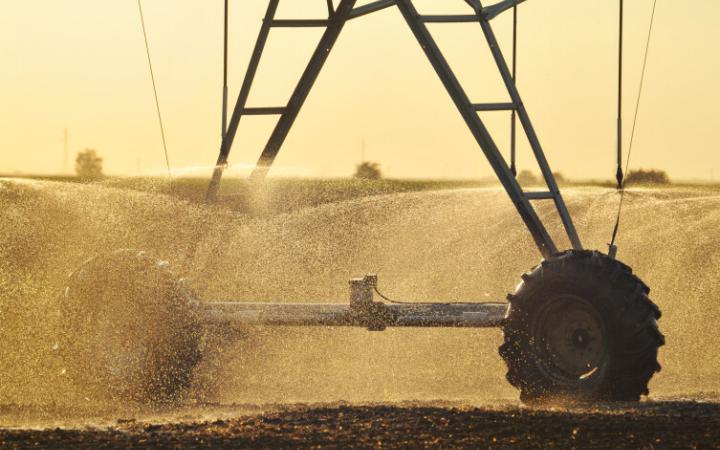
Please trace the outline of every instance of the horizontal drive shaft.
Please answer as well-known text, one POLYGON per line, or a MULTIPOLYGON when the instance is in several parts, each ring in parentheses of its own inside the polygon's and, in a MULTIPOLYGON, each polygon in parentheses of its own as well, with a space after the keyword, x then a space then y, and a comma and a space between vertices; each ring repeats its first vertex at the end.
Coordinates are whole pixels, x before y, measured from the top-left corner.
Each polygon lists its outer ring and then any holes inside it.
POLYGON ((302 304, 276 303, 209 302, 200 304, 199 309, 201 320, 207 324, 239 326, 265 325, 270 326, 322 326, 345 327, 364 327, 377 330, 387 327, 464 327, 477 328, 501 326, 507 311, 507 305, 503 303, 416 303, 396 304, 374 303, 368 309, 358 309, 346 304, 308 303, 302 304))

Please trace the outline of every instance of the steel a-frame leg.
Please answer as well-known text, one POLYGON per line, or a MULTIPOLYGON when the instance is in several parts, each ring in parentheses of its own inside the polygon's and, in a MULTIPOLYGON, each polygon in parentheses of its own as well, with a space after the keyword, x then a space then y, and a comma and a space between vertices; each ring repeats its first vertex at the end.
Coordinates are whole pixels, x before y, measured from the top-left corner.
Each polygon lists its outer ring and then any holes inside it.
POLYGON ((483 14, 482 6, 477 2, 474 21, 479 22, 489 45, 512 100, 512 104, 473 104, 468 97, 426 26, 426 22, 449 23, 459 21, 468 21, 473 17, 461 16, 423 16, 418 13, 411 0, 397 0, 397 5, 469 128, 529 230, 543 256, 548 257, 557 252, 557 247, 530 202, 532 200, 554 200, 572 246, 576 249, 581 249, 582 245, 553 175, 515 84, 510 71, 500 49, 491 26, 483 14), (503 109, 516 110, 530 143, 547 185, 549 192, 524 192, 514 176, 477 112, 503 109))
POLYGON ((259 180, 264 178, 275 159, 286 138, 329 55, 350 15, 357 0, 342 0, 335 11, 331 14, 327 23, 327 27, 316 48, 291 97, 286 109, 272 133, 251 175, 251 180, 259 180))
POLYGON ((353 8, 357 0, 342 0, 335 10, 329 9, 328 20, 274 20, 279 0, 271 0, 240 94, 221 148, 220 156, 208 192, 208 199, 215 199, 221 176, 242 115, 279 114, 280 118, 265 147, 251 176, 251 180, 257 181, 263 179, 274 161, 330 52, 347 20, 396 5, 410 27, 462 116, 529 230, 542 255, 547 258, 557 252, 557 247, 531 204, 532 200, 553 200, 573 248, 581 249, 582 245, 533 127, 506 62, 502 54, 489 21, 493 17, 501 12, 501 8, 483 8, 479 0, 468 1, 474 10, 474 14, 462 16, 423 16, 418 13, 411 0, 377 0, 361 7, 353 8), (288 104, 284 107, 246 108, 247 99, 269 31, 274 26, 294 27, 315 26, 327 27, 288 104), (459 22, 476 22, 480 25, 511 98, 512 103, 472 104, 426 26, 428 22, 450 23, 459 22), (548 192, 525 192, 515 178, 486 127, 478 115, 478 111, 493 111, 511 110, 517 113, 547 185, 548 192))
POLYGON ((207 201, 213 201, 216 199, 225 167, 228 161, 228 157, 234 141, 239 125, 242 116, 248 113, 246 106, 252 85, 259 66, 260 60, 268 38, 279 3, 279 0, 270 0, 268 6, 242 85, 227 130, 223 130, 224 132, 219 155, 208 189, 206 196, 207 201))
POLYGON ((265 176, 283 144, 321 70, 326 62, 330 52, 349 17, 357 0, 342 0, 334 10, 329 6, 328 11, 329 15, 327 20, 275 20, 279 0, 270 0, 261 30, 235 107, 226 133, 223 139, 220 153, 207 194, 207 199, 211 201, 216 198, 225 165, 236 134, 241 117, 247 115, 279 114, 280 118, 267 143, 251 176, 251 180, 261 180, 265 176), (246 108, 247 100, 271 27, 305 27, 307 26, 326 27, 322 36, 286 107, 246 108))

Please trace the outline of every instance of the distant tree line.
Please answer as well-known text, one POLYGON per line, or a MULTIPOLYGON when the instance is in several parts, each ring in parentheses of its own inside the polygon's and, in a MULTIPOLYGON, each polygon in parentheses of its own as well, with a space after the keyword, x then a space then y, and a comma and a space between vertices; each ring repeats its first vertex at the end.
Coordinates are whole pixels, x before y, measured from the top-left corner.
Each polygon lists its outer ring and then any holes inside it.
MULTIPOLYGON (((625 186, 634 185, 666 185, 671 183, 670 179, 667 173, 663 170, 651 169, 649 170, 640 169, 629 171, 625 177, 624 182, 625 186)), ((541 184, 544 182, 541 176, 529 170, 523 170, 517 174, 517 181, 524 186, 531 186, 541 184)), ((565 183, 567 180, 561 172, 554 172, 553 174, 556 180, 559 184, 565 183)))
POLYGON ((97 180, 103 178, 103 159, 98 155, 96 150, 92 149, 85 149, 77 154, 75 165, 75 170, 78 177, 83 180, 90 181, 97 180))
POLYGON ((377 163, 369 161, 364 161, 357 165, 355 173, 353 177, 357 179, 372 180, 378 180, 382 178, 382 173, 380 169, 380 165, 377 163))
MULTIPOLYGON (((516 178, 521 185, 526 186, 530 186, 544 183, 542 176, 535 173, 529 170, 523 170, 518 173, 516 178)), ((557 183, 564 183, 566 180, 564 176, 561 172, 554 172, 553 174, 555 179, 557 183)))
POLYGON ((655 169, 647 170, 640 169, 630 171, 626 176, 624 182, 625 185, 648 185, 652 184, 657 185, 665 185, 670 184, 670 179, 666 172, 662 170, 653 170, 655 169))

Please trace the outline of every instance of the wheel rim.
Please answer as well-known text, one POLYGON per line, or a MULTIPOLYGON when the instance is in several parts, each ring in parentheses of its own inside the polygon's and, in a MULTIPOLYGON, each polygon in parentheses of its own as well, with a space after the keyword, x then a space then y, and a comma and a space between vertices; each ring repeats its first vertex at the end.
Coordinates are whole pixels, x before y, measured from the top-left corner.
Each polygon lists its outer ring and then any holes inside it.
POLYGON ((73 305, 65 314, 72 314, 68 318, 72 328, 70 332, 74 337, 73 346, 81 352, 89 356, 84 362, 97 380, 107 389, 114 391, 123 391, 125 387, 142 379, 138 368, 144 367, 150 355, 151 341, 153 334, 153 329, 138 329, 137 324, 144 316, 152 315, 152 311, 145 304, 135 304, 127 300, 133 294, 128 288, 126 279, 133 279, 130 275, 110 270, 98 279, 93 278, 80 288, 91 301, 84 305, 73 305))
POLYGON ((139 384, 148 382, 148 378, 144 372, 152 361, 156 327, 144 327, 141 322, 147 317, 153 317, 157 308, 151 300, 161 295, 162 275, 149 269, 145 261, 139 259, 137 251, 117 251, 107 258, 96 257, 88 261, 71 278, 71 286, 65 292, 65 296, 71 295, 74 300, 65 304, 63 313, 67 319, 72 342, 69 346, 75 348, 76 355, 87 355, 78 361, 76 369, 91 374, 97 385, 114 396, 137 395, 131 391, 139 384), (139 298, 143 301, 132 301, 139 298))
POLYGON ((536 317, 532 327, 533 346, 539 367, 548 377, 561 384, 573 384, 587 382, 603 371, 607 361, 607 352, 608 340, 603 320, 599 313, 588 301, 576 296, 564 295, 549 300, 536 317))
POLYGON ((61 295, 61 309, 64 321, 62 336, 64 352, 72 378, 89 397, 147 403, 163 403, 178 399, 191 382, 192 370, 198 360, 198 328, 190 297, 164 263, 146 257, 143 253, 132 250, 119 250, 111 254, 98 256, 87 261, 70 276, 69 284, 61 295))
POLYGON ((117 314, 127 314, 126 311, 115 311, 109 309, 104 311, 96 319, 91 340, 95 353, 98 358, 98 364, 103 367, 107 375, 116 380, 124 380, 125 384, 138 375, 134 372, 148 356, 148 346, 143 336, 129 326, 127 321, 118 320, 117 314))

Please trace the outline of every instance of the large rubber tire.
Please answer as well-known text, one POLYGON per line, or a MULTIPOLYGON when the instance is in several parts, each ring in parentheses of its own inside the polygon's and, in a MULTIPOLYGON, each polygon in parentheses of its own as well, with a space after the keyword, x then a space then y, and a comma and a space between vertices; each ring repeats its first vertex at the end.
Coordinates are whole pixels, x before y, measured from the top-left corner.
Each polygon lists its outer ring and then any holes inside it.
POLYGON ((660 366, 657 360, 658 348, 664 344, 664 338, 658 329, 659 309, 648 297, 649 289, 626 265, 597 251, 566 251, 546 260, 526 274, 514 294, 508 296, 510 306, 504 327, 504 342, 499 350, 508 367, 507 380, 519 390, 524 403, 539 403, 547 401, 577 402, 636 401, 648 393, 648 382, 660 366))
POLYGON ((88 260, 70 276, 69 283, 60 296, 60 307, 63 318, 62 353, 66 362, 66 371, 83 396, 101 401, 131 402, 135 404, 160 404, 180 400, 191 383, 193 369, 200 357, 198 348, 199 332, 194 298, 170 270, 167 263, 153 259, 143 252, 132 250, 120 250, 88 260))

